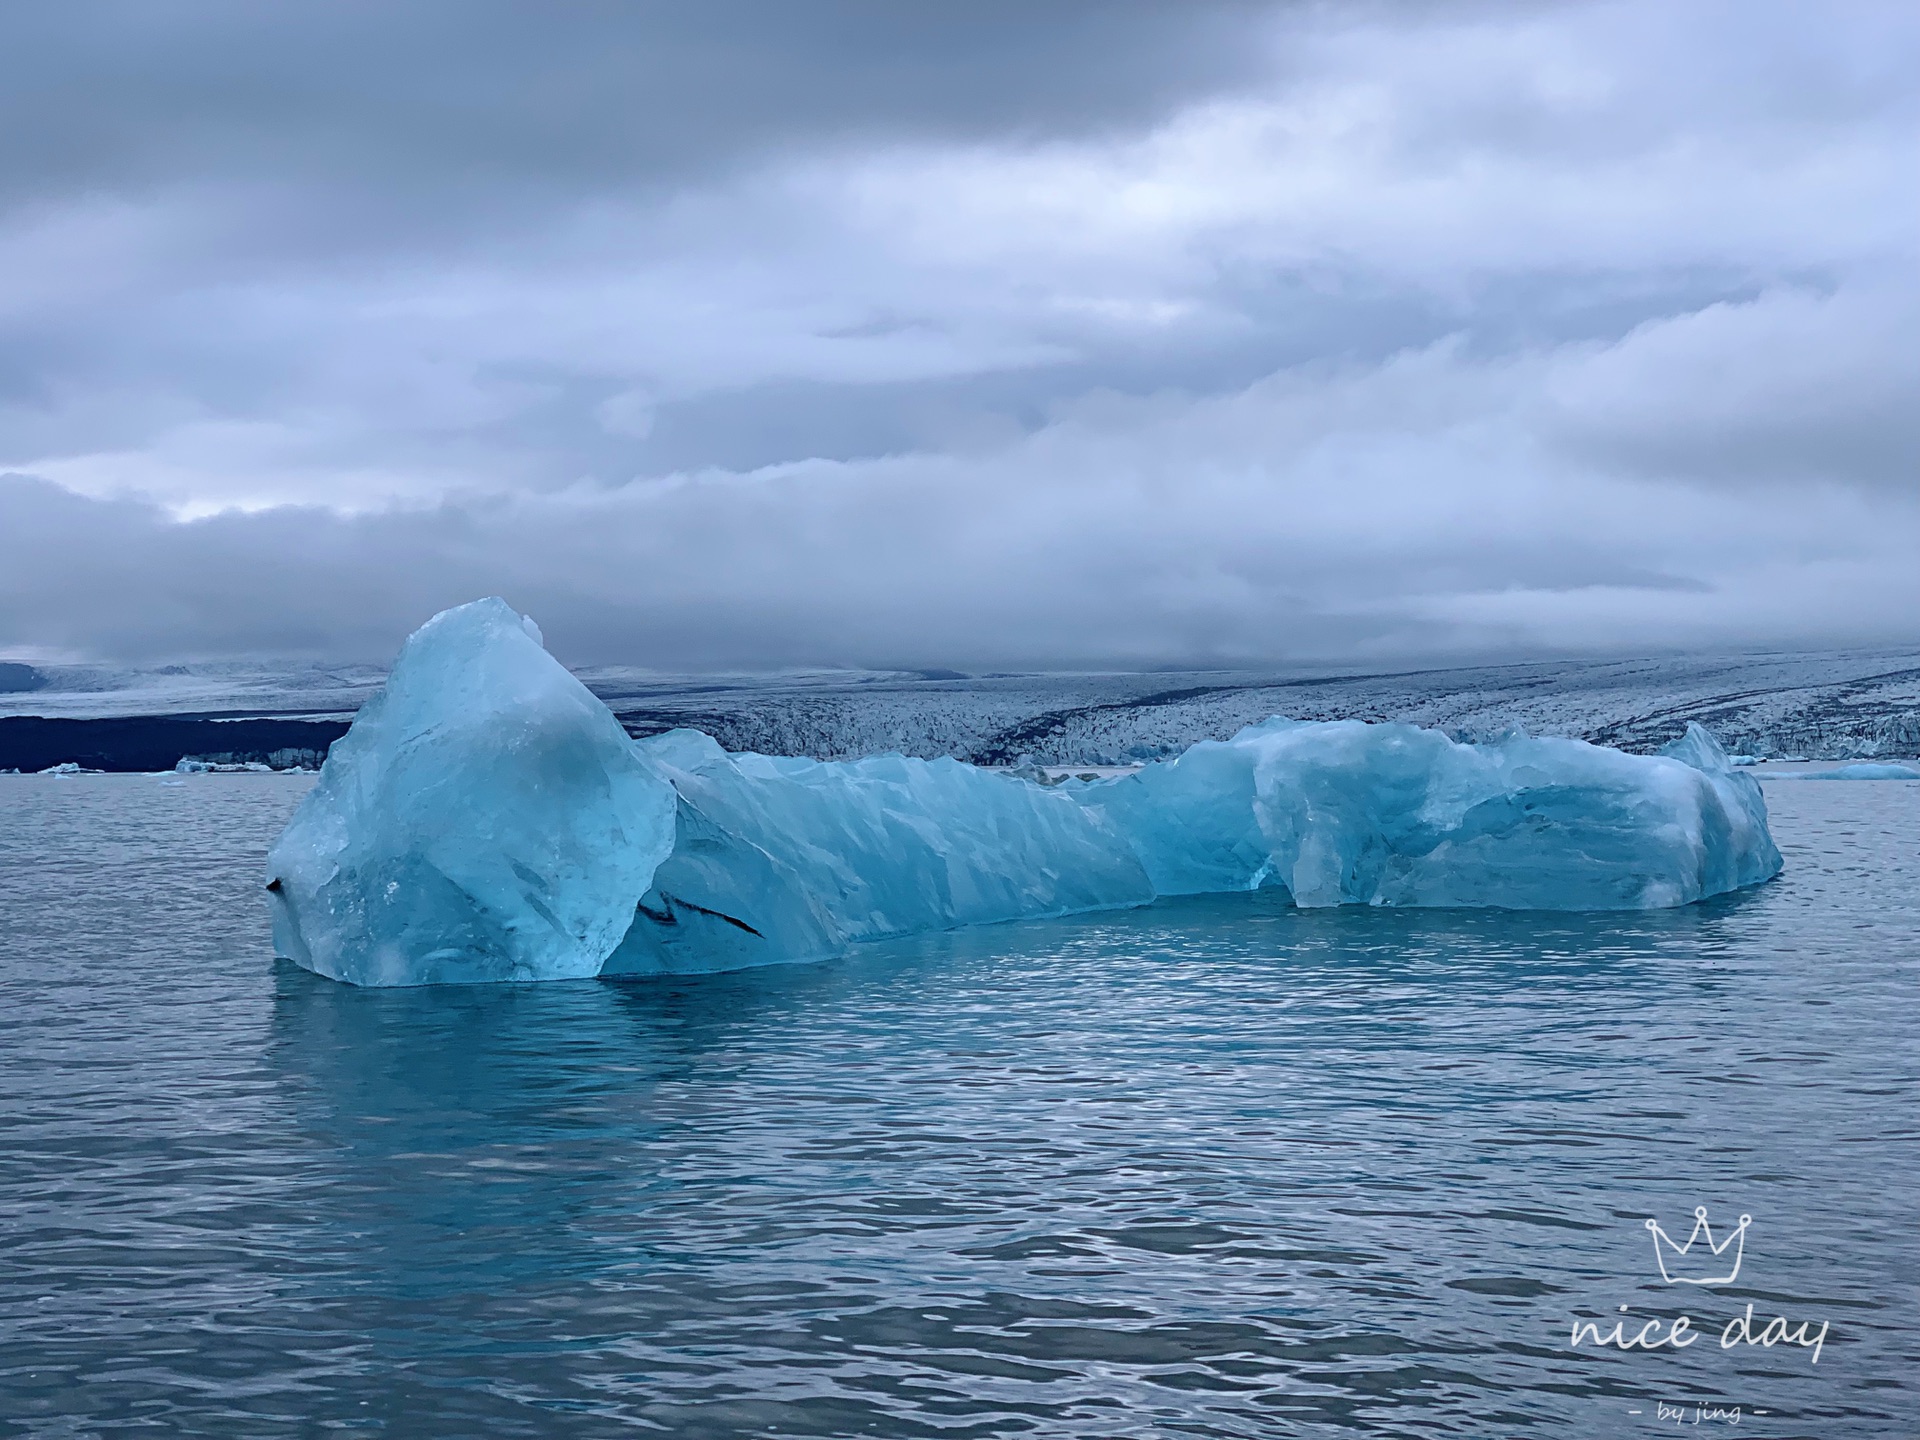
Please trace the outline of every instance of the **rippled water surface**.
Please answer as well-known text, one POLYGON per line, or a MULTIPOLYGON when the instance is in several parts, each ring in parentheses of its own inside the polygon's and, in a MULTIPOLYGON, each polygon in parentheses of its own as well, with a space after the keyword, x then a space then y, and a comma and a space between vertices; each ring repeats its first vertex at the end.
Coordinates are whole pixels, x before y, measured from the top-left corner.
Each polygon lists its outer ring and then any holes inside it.
POLYGON ((1287 910, 1259 897, 1170 904, 1111 918, 1000 927, 872 949, 847 962, 678 981, 362 993, 271 960, 259 859, 301 790, 287 777, 0 779, 0 1421, 27 1435, 757 1436, 1621 1436, 1668 1431, 1810 1437, 1920 1436, 1920 1006, 1920 784, 1769 785, 1787 874, 1755 894, 1671 913, 1599 917, 1287 910), (1662 1284, 1645 1218, 1684 1238, 1699 1204, 1718 1226, 1752 1215, 1738 1280, 1722 1288, 1662 1284), (1647 1353, 1569 1346, 1575 1318, 1665 1322, 1685 1312, 1699 1343, 1647 1353), (1750 1303, 1756 1341, 1774 1316, 1829 1329, 1822 1349, 1720 1343, 1750 1303))

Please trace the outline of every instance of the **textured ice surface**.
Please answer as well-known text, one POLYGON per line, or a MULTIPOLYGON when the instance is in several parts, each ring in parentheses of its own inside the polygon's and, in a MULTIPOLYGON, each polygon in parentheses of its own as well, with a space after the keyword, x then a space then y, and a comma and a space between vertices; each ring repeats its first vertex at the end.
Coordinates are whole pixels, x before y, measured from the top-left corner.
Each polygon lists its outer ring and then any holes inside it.
POLYGON ((1081 786, 1082 802, 1114 817, 1140 854, 1159 894, 1189 893, 1282 884, 1298 905, 1378 904, 1579 910, 1671 906, 1760 882, 1780 869, 1757 781, 1734 770, 1712 738, 1696 725, 1659 757, 1634 756, 1573 740, 1516 736, 1476 746, 1408 725, 1275 720, 1120 780, 1081 786))
POLYGON ((638 743, 639 752, 671 785, 678 798, 674 851, 660 866, 623 945, 608 959, 606 974, 715 969, 831 955, 858 941, 969 924, 1145 904, 1156 894, 1129 840, 1105 817, 1065 792, 948 759, 920 760, 888 755, 841 763, 726 753, 706 735, 682 730, 638 743))
POLYGON ((321 973, 367 985, 534 979, 720 969, 823 957, 861 941, 967 924, 1140 905, 1162 896, 1283 887, 1299 906, 1370 904, 1570 909, 1668 907, 1758 882, 1779 870, 1760 791, 1697 725, 1659 757, 1634 756, 1577 741, 1516 735, 1476 746, 1408 725, 1271 720, 1127 776, 1051 785, 950 760, 881 756, 841 763, 729 753, 695 730, 631 742, 607 708, 546 654, 530 624, 495 599, 438 615, 409 641, 383 694, 363 710, 270 855, 276 941, 284 954, 321 973))
POLYGON ((673 791, 642 762, 612 714, 542 648, 537 631, 502 601, 488 599, 442 613, 409 638, 383 691, 363 708, 269 855, 269 885, 279 952, 326 976, 368 985, 546 979, 595 975, 631 922, 635 902, 673 842, 673 791))

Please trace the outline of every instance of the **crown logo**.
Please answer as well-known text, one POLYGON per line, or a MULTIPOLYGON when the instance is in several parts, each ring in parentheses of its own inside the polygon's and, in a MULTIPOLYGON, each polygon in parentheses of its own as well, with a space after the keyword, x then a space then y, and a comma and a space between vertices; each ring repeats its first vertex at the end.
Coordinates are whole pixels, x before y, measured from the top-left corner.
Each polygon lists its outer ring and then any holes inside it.
POLYGON ((1645 1220, 1645 1226, 1652 1236, 1662 1279, 1669 1284, 1724 1285, 1737 1279, 1744 1251, 1744 1239, 1751 1221, 1751 1215, 1741 1214, 1737 1227, 1716 1242, 1707 1218, 1706 1206, 1697 1206, 1694 1212, 1696 1223, 1685 1244, 1676 1244, 1654 1219, 1645 1220))

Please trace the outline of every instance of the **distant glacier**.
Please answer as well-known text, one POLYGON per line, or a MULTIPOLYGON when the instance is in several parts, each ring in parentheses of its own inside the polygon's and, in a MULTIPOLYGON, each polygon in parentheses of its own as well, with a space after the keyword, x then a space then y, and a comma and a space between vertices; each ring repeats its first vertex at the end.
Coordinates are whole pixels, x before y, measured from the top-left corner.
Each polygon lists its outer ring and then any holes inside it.
MULTIPOLYGON (((1920 650, 1865 650, 1831 654, 1788 653, 1522 663, 1461 668, 959 675, 951 671, 814 670, 767 675, 665 675, 627 668, 585 668, 575 672, 636 737, 688 726, 710 734, 729 750, 840 759, 888 751, 924 758, 947 756, 978 764, 1113 765, 1169 757, 1200 740, 1221 740, 1274 713, 1315 720, 1398 720, 1462 737, 1491 737, 1515 728, 1651 753, 1697 721, 1733 753, 1765 758, 1866 759, 1920 756, 1920 650)), ((238 663, 170 667, 20 666, 0 699, 0 768, 42 769, 63 759, 124 770, 166 768, 185 755, 267 760, 272 750, 323 749, 386 678, 382 667, 238 663), (89 724, 51 728, 7 717, 47 717, 89 724), (275 728, 254 733, 235 723, 273 721, 275 728), (166 728, 134 724, 142 718, 169 717, 166 728)))

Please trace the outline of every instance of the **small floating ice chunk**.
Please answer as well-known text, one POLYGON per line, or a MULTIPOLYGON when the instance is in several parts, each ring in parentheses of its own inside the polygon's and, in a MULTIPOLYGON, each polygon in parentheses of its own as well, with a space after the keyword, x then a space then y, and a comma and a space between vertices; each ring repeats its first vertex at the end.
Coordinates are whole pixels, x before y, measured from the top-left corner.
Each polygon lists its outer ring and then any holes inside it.
POLYGON ((1810 780, 1920 780, 1920 769, 1913 766, 1887 762, 1863 762, 1843 765, 1835 769, 1781 778, 1793 778, 1810 780))

